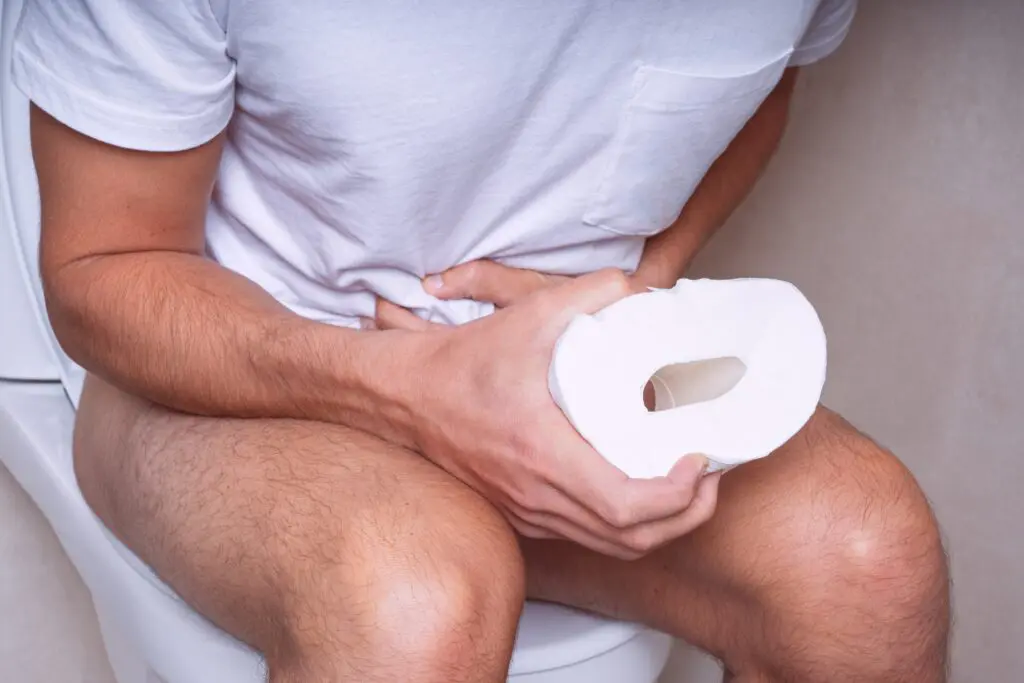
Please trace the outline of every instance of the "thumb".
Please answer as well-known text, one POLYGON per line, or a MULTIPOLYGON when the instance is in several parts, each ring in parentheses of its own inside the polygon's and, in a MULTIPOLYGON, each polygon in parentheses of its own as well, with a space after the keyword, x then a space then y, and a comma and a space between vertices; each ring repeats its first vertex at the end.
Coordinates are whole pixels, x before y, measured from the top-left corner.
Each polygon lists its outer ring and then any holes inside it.
POLYGON ((536 292, 559 282, 562 278, 528 270, 514 268, 487 260, 478 260, 456 266, 439 274, 424 278, 423 285, 427 292, 440 299, 472 299, 478 301, 492 303, 499 308, 508 306, 536 292))
POLYGON ((696 453, 687 455, 680 459, 673 467, 667 477, 680 485, 695 487, 707 472, 709 461, 705 455, 696 453))

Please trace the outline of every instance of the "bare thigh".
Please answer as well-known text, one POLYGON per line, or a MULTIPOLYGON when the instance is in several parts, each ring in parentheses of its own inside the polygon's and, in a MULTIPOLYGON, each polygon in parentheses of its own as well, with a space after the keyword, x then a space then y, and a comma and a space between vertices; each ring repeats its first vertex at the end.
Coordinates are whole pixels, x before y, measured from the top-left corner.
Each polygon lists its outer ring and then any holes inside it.
POLYGON ((742 681, 837 681, 933 683, 942 680, 948 622, 948 579, 936 522, 915 480, 900 462, 829 410, 821 409, 801 433, 771 457, 736 469, 723 478, 717 515, 699 530, 636 562, 620 562, 567 543, 517 540, 493 507, 460 482, 417 455, 353 430, 302 421, 209 419, 170 413, 90 379, 80 410, 75 464, 84 494, 104 522, 186 600, 226 630, 262 650, 280 671, 311 661, 343 669, 319 678, 304 673, 284 680, 412 680, 410 672, 435 671, 434 681, 503 681, 523 594, 649 624, 694 643, 722 658, 742 681))
POLYGON ((529 595, 571 604, 611 616, 645 622, 694 643, 720 657, 742 682, 935 683, 944 680, 949 622, 949 583, 946 562, 935 517, 913 476, 895 457, 830 410, 820 408, 801 432, 770 457, 735 468, 722 478, 716 515, 698 530, 635 562, 617 561, 564 542, 524 541, 529 595))
POLYGON ((465 486, 420 457, 359 432, 323 424, 289 420, 238 420, 187 416, 156 407, 90 377, 81 404, 75 438, 76 473, 88 502, 113 532, 194 607, 229 632, 266 653, 273 674, 284 680, 413 680, 411 670, 429 680, 504 680, 526 581, 515 535, 491 506, 465 486))

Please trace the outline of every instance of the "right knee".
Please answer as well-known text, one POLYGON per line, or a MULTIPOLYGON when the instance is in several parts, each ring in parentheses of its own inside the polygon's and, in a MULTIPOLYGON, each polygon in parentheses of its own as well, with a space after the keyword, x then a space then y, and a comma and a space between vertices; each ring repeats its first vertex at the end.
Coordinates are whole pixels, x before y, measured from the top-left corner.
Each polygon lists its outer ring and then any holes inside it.
POLYGON ((423 552, 386 550, 351 559, 318 579, 318 587, 297 608, 287 630, 286 668, 304 672, 295 680, 354 681, 504 681, 513 647, 516 630, 525 597, 525 574, 523 562, 514 534, 503 525, 497 537, 478 538, 473 548, 466 538, 457 540, 447 547, 417 545, 423 552))
POLYGON ((465 557, 455 561, 443 561, 424 571, 423 567, 395 573, 369 591, 373 601, 361 626, 363 640, 375 660, 414 662, 414 667, 448 673, 451 680, 473 679, 473 670, 507 669, 516 629, 525 598, 525 582, 522 569, 502 563, 480 562, 478 558, 465 557))

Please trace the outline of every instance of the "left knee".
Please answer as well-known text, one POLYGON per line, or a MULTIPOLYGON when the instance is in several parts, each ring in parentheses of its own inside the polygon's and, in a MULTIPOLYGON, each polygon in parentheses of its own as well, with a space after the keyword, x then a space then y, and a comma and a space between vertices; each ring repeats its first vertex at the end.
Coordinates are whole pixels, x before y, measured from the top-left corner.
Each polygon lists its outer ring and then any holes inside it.
POLYGON ((779 506, 777 533, 784 534, 788 557, 776 557, 762 585, 766 619, 776 627, 773 666, 781 669, 771 678, 805 681, 859 681, 937 683, 944 680, 949 618, 949 577, 939 529, 927 499, 908 470, 894 456, 867 439, 834 414, 822 410, 800 436, 808 453, 801 481, 790 487, 791 497, 779 506))

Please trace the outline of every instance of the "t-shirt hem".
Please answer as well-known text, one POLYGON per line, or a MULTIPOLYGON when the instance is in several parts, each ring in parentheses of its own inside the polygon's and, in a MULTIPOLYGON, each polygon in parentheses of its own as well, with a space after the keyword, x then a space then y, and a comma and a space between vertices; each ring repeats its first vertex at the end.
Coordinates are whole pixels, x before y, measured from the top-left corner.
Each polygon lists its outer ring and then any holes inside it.
POLYGON ((794 51, 790 61, 790 66, 805 66, 821 60, 829 56, 839 48, 849 34, 856 12, 856 3, 849 3, 846 14, 840 27, 829 36, 811 45, 801 46, 794 51))
POLYGON ((14 51, 12 63, 12 74, 15 84, 24 95, 43 110, 69 127, 84 135, 114 146, 141 151, 168 152, 191 149, 211 140, 226 127, 233 113, 234 103, 230 98, 194 115, 162 117, 122 107, 106 101, 87 91, 62 79, 44 66, 19 44, 14 51))

